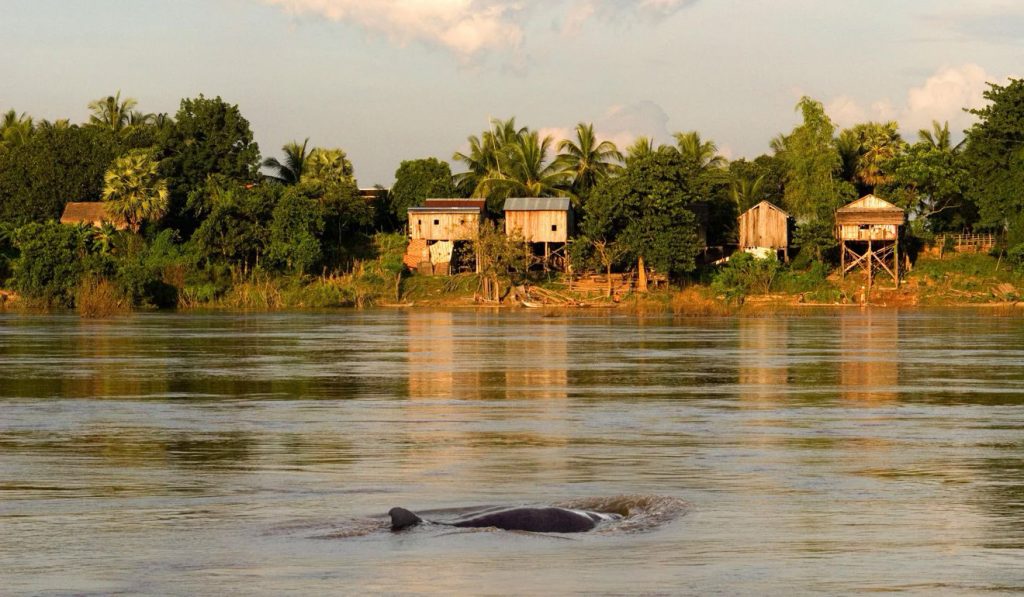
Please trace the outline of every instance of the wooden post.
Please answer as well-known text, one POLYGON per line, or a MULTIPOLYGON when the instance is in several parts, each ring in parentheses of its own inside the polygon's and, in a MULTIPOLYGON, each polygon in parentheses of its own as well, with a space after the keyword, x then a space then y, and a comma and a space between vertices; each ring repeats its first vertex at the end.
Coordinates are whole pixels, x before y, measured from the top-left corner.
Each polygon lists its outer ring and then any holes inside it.
POLYGON ((841 239, 841 278, 845 280, 846 267, 845 269, 846 257, 846 243, 845 239, 841 239))
POLYGON ((899 265, 899 239, 898 235, 899 229, 897 226, 897 232, 896 239, 894 243, 893 257, 895 282, 896 287, 898 290, 900 286, 899 265))
POLYGON ((867 270, 867 274, 868 282, 867 286, 869 294, 872 287, 873 253, 873 248, 872 241, 869 236, 868 245, 866 258, 867 270))
POLYGON ((545 241, 544 246, 544 271, 548 271, 549 267, 550 259, 550 250, 549 243, 545 241))

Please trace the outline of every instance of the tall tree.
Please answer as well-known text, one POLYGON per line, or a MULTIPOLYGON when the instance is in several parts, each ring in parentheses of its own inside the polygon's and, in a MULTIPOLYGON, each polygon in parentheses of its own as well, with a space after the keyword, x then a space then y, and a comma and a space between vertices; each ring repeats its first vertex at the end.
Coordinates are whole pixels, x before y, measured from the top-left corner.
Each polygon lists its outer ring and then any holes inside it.
POLYGON ((656 151, 653 140, 645 136, 641 136, 636 138, 632 144, 627 148, 626 153, 625 161, 627 165, 635 160, 649 156, 656 151))
POLYGON ((933 120, 931 129, 920 129, 918 132, 918 139, 932 148, 944 151, 958 151, 963 147, 963 142, 954 147, 952 141, 948 120, 943 123, 933 120))
POLYGON ((1024 243, 1024 79, 1012 79, 1005 85, 989 83, 989 89, 982 94, 989 104, 983 108, 970 110, 979 119, 967 132, 967 145, 963 154, 971 171, 971 182, 967 193, 979 207, 982 225, 1003 228, 1009 232, 1011 245, 1024 243))
POLYGON ((164 128, 160 145, 163 171, 166 176, 171 195, 170 214, 174 219, 174 226, 191 233, 198 224, 195 213, 187 213, 186 207, 190 193, 203 191, 208 177, 216 175, 240 184, 255 182, 258 178, 260 155, 248 122, 242 115, 237 105, 228 104, 219 97, 210 99, 201 95, 193 99, 183 99, 173 123, 164 128))
POLYGON ((103 198, 107 213, 115 220, 123 220, 133 232, 138 232, 144 222, 157 220, 167 213, 169 194, 166 181, 160 177, 158 163, 154 160, 151 151, 137 150, 115 160, 104 176, 103 198))
POLYGON ((119 89, 116 94, 90 102, 88 107, 91 112, 89 119, 89 124, 106 128, 118 132, 128 126, 131 121, 133 109, 137 106, 137 100, 130 98, 121 99, 121 93, 119 89))
POLYGON ((532 197, 563 196, 567 194, 567 176, 556 164, 547 160, 553 140, 549 135, 541 139, 537 130, 518 134, 503 147, 504 151, 499 154, 498 167, 490 172, 479 184, 479 188, 490 197, 506 198, 511 197, 532 197))
POLYGON ((102 192, 104 174, 113 159, 125 151, 123 140, 110 131, 94 127, 73 126, 65 129, 40 127, 17 151, 0 151, 0 220, 21 223, 59 218, 67 201, 99 201, 102 192))
POLYGON ((621 176, 609 179, 599 184, 590 198, 587 213, 581 226, 584 238, 599 245, 616 245, 621 254, 635 260, 642 281, 646 279, 646 268, 651 266, 670 275, 679 275, 693 270, 699 249, 696 219, 693 212, 693 204, 707 196, 706 180, 693 162, 685 159, 677 152, 659 151, 635 159, 628 163, 621 176))
POLYGON ((22 146, 27 142, 36 128, 33 119, 25 113, 18 114, 15 110, 12 109, 3 114, 2 121, 0 121, 0 149, 5 148, 9 149, 22 146))
POLYGON ((717 145, 711 140, 704 141, 696 130, 687 132, 678 132, 674 134, 677 144, 676 148, 683 157, 696 163, 698 167, 705 170, 721 168, 727 166, 727 160, 719 154, 717 145))
POLYGON ((891 179, 890 174, 885 171, 887 164, 901 153, 905 146, 899 134, 897 122, 891 121, 886 123, 869 122, 856 125, 841 132, 836 142, 843 162, 844 179, 855 185, 859 194, 872 193, 878 186, 887 184, 891 179))
POLYGON ((395 181, 390 194, 390 216, 403 225, 407 220, 409 207, 421 205, 426 198, 450 198, 455 191, 449 164, 435 158, 402 161, 395 174, 395 181))
POLYGON ((526 127, 517 128, 514 117, 507 120, 493 119, 491 123, 491 129, 484 132, 478 137, 474 135, 468 138, 469 153, 455 152, 452 160, 463 162, 467 168, 467 172, 455 174, 454 181, 459 192, 465 196, 486 197, 488 192, 482 184, 485 179, 504 176, 503 168, 508 160, 508 154, 512 146, 523 135, 529 133, 526 127))
POLYGON ((583 201, 597 184, 618 172, 624 159, 623 155, 611 141, 598 141, 593 129, 593 125, 580 122, 575 128, 576 140, 564 139, 558 143, 559 154, 556 159, 558 164, 571 178, 570 188, 573 195, 583 201))
POLYGON ((856 194, 851 185, 839 179, 842 162, 834 141, 835 126, 825 113, 822 103, 805 96, 797 105, 797 110, 802 113, 803 122, 777 144, 782 150, 777 154, 786 169, 785 200, 786 206, 798 220, 821 219, 830 219, 834 210, 856 194))
POLYGON ((302 178, 307 166, 308 155, 307 151, 309 139, 307 137, 300 145, 296 140, 288 143, 282 147, 285 157, 283 163, 274 157, 268 157, 263 162, 263 166, 273 171, 271 177, 286 185, 297 184, 302 178))
POLYGON ((339 184, 346 183, 355 183, 353 166, 345 151, 339 148, 315 148, 307 155, 303 165, 303 178, 322 182, 339 184))

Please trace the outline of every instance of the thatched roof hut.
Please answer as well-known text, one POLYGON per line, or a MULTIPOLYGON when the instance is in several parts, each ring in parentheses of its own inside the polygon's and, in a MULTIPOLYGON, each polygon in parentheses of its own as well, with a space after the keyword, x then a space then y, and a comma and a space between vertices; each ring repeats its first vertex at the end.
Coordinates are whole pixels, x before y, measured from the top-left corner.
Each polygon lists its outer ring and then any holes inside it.
POLYGON ((119 218, 112 218, 107 214, 104 202, 68 202, 60 219, 61 224, 75 225, 86 224, 99 228, 106 222, 113 224, 117 229, 122 230, 127 228, 127 224, 119 218))

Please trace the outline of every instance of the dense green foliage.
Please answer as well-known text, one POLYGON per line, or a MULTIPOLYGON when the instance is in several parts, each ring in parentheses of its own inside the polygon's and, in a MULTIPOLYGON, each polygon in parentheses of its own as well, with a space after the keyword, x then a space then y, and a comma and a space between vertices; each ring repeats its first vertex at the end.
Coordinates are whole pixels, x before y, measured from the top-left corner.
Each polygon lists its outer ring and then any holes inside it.
POLYGON ((606 181, 598 186, 590 198, 586 216, 581 226, 584 237, 592 240, 612 242, 622 247, 624 256, 670 275, 679 275, 693 270, 696 256, 699 250, 696 219, 693 212, 694 205, 706 197, 708 185, 699 163, 673 151, 659 151, 637 159, 627 165, 621 176, 606 181))
POLYGON ((102 195, 104 173, 113 159, 128 149, 123 140, 111 132, 97 128, 72 126, 65 128, 41 128, 32 133, 14 150, 0 152, 0 221, 23 223, 59 218, 67 201, 97 201, 102 195))
POLYGON ((982 225, 1009 229, 1011 246, 1024 242, 1024 160, 1024 79, 1012 79, 1004 86, 992 84, 983 96, 990 102, 986 107, 970 111, 980 119, 967 133, 967 145, 964 156, 968 166, 971 184, 966 192, 977 203, 982 225))
POLYGON ((219 175, 242 184, 257 181, 260 154, 248 122, 241 114, 237 105, 231 105, 219 98, 209 99, 201 95, 194 99, 184 99, 171 125, 163 133, 159 146, 163 169, 170 191, 170 214, 176 226, 189 232, 198 226, 197 214, 186 210, 190 195, 202 191, 210 175, 219 175))
POLYGON ((389 195, 389 216, 402 226, 407 222, 409 207, 420 206, 427 198, 451 198, 455 192, 450 166, 446 162, 433 158, 403 161, 395 173, 395 182, 389 195))
MULTIPOLYGON (((839 131, 818 101, 805 97, 797 104, 801 124, 772 141, 772 153, 729 162, 697 131, 676 132, 670 146, 640 137, 624 151, 598 136, 591 124, 579 122, 568 139, 557 139, 509 120, 495 120, 452 158, 466 170, 453 175, 447 162, 431 157, 400 162, 393 188, 372 198, 360 193, 352 163, 342 148, 311 147, 308 140, 286 144, 280 156, 262 160, 248 122, 237 106, 218 98, 185 98, 174 116, 141 112, 135 100, 116 93, 90 102, 88 122, 41 121, 12 109, 0 118, 0 286, 13 288, 32 301, 104 313, 123 306, 158 307, 215 303, 240 307, 361 305, 373 300, 402 300, 404 236, 399 234, 409 208, 430 197, 484 197, 491 216, 500 219, 505 198, 559 196, 572 199, 578 232, 569 249, 574 270, 650 270, 680 280, 696 273, 730 298, 771 289, 813 294, 823 286, 835 253, 834 210, 871 191, 909 211, 908 235, 901 245, 913 258, 924 241, 946 232, 988 230, 1003 232, 997 253, 1014 266, 1024 269, 1024 80, 1011 79, 1007 85, 992 85, 965 142, 955 145, 947 124, 935 123, 911 144, 902 139, 896 122, 863 122, 839 131), (727 254, 736 241, 736 215, 766 199, 797 217, 793 245, 798 249, 791 269, 738 254, 724 268, 696 267, 706 242, 705 265, 727 254), (128 229, 56 225, 67 201, 102 201, 109 219, 128 229)), ((486 296, 498 297, 500 281, 516 285, 535 276, 538 262, 522 238, 506 238, 499 224, 486 226, 475 249, 482 252, 486 296)))
POLYGON ((712 290, 732 301, 742 301, 745 296, 756 293, 763 294, 769 293, 773 283, 780 271, 781 265, 777 257, 773 254, 766 258, 758 258, 746 252, 738 252, 733 255, 725 266, 720 269, 712 283, 712 290))

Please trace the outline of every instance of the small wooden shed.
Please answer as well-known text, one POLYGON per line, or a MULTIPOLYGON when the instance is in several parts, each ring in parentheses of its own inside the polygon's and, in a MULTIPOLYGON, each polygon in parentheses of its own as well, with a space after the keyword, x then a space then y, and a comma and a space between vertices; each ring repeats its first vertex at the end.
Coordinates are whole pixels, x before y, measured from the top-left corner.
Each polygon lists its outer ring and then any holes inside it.
POLYGON ((564 197, 548 197, 544 198, 510 198, 505 201, 504 210, 506 235, 517 231, 530 243, 567 243, 573 227, 573 215, 570 200, 564 197))
POLYGON ((412 240, 442 241, 473 240, 477 238, 485 202, 481 200, 441 199, 428 199, 423 206, 408 208, 408 216, 410 236, 412 240))
POLYGON ((899 240, 901 229, 906 224, 906 212, 895 205, 873 195, 867 195, 838 210, 836 214, 836 233, 841 245, 841 266, 843 275, 858 267, 865 269, 870 289, 875 270, 882 271, 891 276, 897 287, 899 286, 899 240))
POLYGON ((63 224, 74 225, 84 224, 99 228, 105 223, 109 223, 119 230, 127 229, 127 224, 119 218, 112 218, 107 214, 105 204, 101 202, 68 202, 59 221, 63 224))
POLYGON ((566 247, 573 231, 574 221, 570 200, 565 197, 533 198, 508 198, 504 204, 505 228, 506 235, 521 234, 526 241, 532 245, 535 255, 544 257, 542 263, 545 270, 552 268, 563 271, 569 271, 566 247))
POLYGON ((785 261, 789 261, 788 249, 790 238, 790 230, 791 216, 779 207, 767 201, 762 201, 739 216, 739 249, 745 251, 749 249, 767 249, 784 252, 785 261))

